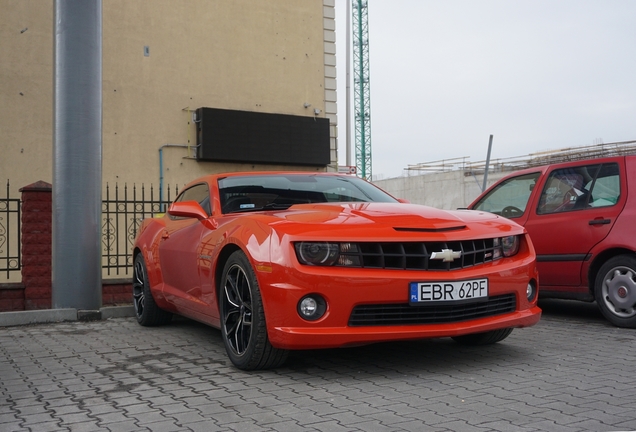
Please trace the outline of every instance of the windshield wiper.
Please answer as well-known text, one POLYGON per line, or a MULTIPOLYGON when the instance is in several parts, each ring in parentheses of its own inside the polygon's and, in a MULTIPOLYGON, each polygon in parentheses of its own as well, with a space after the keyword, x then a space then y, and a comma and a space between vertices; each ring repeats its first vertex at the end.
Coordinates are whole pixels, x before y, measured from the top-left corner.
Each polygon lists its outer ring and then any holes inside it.
POLYGON ((285 210, 292 206, 294 204, 292 203, 280 203, 270 202, 262 207, 261 209, 264 210, 285 210))
POLYGON ((285 210, 292 206, 292 203, 275 203, 271 202, 261 207, 246 207, 232 210, 230 213, 238 213, 253 212, 267 210, 285 210))

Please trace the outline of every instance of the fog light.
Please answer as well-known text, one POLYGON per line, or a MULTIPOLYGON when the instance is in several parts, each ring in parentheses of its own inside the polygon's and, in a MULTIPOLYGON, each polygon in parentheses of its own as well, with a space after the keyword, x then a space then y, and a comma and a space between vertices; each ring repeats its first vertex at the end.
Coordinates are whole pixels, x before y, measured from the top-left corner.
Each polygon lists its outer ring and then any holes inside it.
POLYGON ((311 321, 317 320, 321 318, 324 314, 326 310, 326 302, 321 296, 315 295, 309 295, 304 297, 299 301, 297 309, 299 314, 303 319, 311 321))
POLYGON ((533 282, 529 282, 527 286, 526 294, 529 301, 533 301, 536 295, 536 288, 533 282))
POLYGON ((302 315, 308 317, 309 317, 313 316, 316 312, 317 308, 317 305, 316 300, 310 297, 307 297, 302 300, 300 304, 300 310, 302 315))

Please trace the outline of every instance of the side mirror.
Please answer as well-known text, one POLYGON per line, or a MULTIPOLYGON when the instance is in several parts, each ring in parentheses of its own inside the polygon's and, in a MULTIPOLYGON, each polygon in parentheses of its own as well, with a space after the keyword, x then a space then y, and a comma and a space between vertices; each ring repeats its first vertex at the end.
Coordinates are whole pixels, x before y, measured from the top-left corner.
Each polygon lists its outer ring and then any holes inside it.
POLYGON ((409 204, 410 202, 411 201, 401 198, 396 199, 399 201, 397 202, 409 204))
POLYGON ((198 202, 194 201, 184 201, 180 202, 175 202, 171 204, 168 210, 168 214, 178 217, 195 218, 199 220, 207 219, 208 217, 207 213, 203 209, 198 202))

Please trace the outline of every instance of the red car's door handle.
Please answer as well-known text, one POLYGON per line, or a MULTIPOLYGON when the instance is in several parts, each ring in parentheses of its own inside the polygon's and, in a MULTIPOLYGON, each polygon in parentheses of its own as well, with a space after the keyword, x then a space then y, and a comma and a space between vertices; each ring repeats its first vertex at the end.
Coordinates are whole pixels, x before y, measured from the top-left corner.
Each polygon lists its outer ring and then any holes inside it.
POLYGON ((162 238, 165 239, 169 238, 170 234, 166 231, 165 230, 162 234, 162 238))
POLYGON ((612 220, 608 219, 595 219, 589 221, 589 225, 601 225, 610 224, 612 220))

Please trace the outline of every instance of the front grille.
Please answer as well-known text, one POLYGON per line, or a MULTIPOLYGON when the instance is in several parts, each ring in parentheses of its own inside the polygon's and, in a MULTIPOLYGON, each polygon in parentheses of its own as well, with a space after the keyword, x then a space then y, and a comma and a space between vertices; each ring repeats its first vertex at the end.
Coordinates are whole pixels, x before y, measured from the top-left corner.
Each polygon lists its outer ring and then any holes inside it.
POLYGON ((490 297, 487 302, 455 304, 437 304, 414 306, 407 304, 360 305, 354 308, 349 320, 349 326, 380 326, 419 324, 438 324, 464 321, 514 312, 516 307, 516 298, 514 293, 490 297))
POLYGON ((380 243, 363 242, 341 243, 339 265, 351 267, 414 270, 455 270, 470 267, 492 261, 500 246, 495 246, 495 239, 481 239, 475 240, 444 242, 402 242, 380 243), (433 252, 440 253, 445 250, 451 250, 455 252, 461 252, 461 257, 447 262, 440 259, 430 259, 433 252))

